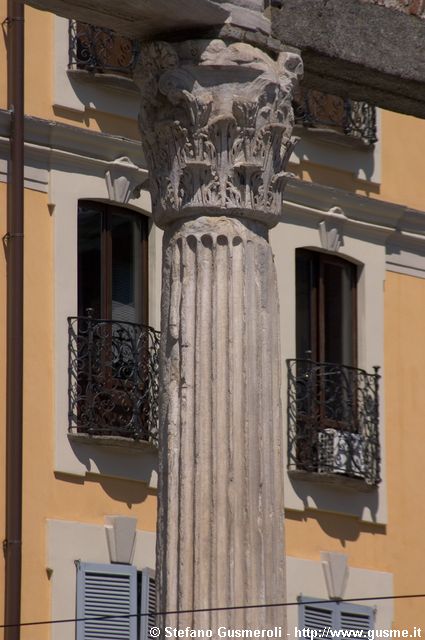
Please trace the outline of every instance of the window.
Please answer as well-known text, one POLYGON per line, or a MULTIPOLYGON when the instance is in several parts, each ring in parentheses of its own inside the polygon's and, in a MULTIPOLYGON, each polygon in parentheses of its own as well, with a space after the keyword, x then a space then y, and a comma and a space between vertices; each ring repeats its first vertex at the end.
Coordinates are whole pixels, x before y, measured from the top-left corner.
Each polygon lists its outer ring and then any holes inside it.
POLYGON ((288 469, 343 476, 363 480, 370 484, 379 483, 378 390, 379 377, 377 372, 370 374, 357 367, 357 267, 353 263, 332 255, 301 249, 296 250, 296 359, 287 361, 288 369, 288 469))
POLYGON ((296 359, 306 358, 311 360, 351 366, 356 366, 357 356, 357 269, 355 265, 345 260, 330 255, 304 250, 296 250, 296 359))
POLYGON ((330 631, 350 631, 363 632, 363 634, 355 637, 362 637, 367 638, 367 632, 373 629, 374 621, 374 610, 369 607, 338 601, 318 603, 316 602, 321 599, 315 599, 302 597, 300 600, 301 604, 299 608, 299 624, 301 629, 316 630, 321 638, 332 638, 330 631))
POLYGON ((148 252, 147 248, 148 228, 148 218, 118 207, 95 202, 80 201, 78 213, 78 316, 85 316, 88 308, 92 309, 95 317, 104 319, 148 324, 148 252))
POLYGON ((155 625, 156 598, 155 591, 155 579, 152 571, 148 569, 138 572, 135 567, 127 565, 115 565, 83 563, 77 561, 77 618, 81 619, 77 624, 76 640, 91 640, 96 637, 105 640, 148 640, 150 628, 155 625), (96 619, 103 616, 115 616, 106 620, 96 619))
POLYGON ((148 327, 148 283, 147 218, 118 207, 95 202, 81 201, 78 207, 78 317, 69 318, 69 433, 95 436, 122 437, 156 443, 158 404, 158 365, 159 333, 148 327))

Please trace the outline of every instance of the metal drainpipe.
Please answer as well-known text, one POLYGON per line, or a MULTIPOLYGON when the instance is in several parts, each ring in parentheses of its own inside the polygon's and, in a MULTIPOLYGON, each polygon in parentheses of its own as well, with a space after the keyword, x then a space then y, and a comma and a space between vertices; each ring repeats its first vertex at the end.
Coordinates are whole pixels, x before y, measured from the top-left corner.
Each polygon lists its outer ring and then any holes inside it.
MULTIPOLYGON (((5 625, 19 625, 21 610, 22 521, 22 458, 23 412, 23 230, 24 184, 24 4, 19 0, 8 0, 7 34, 8 68, 8 108, 11 113, 10 154, 7 199, 7 233, 6 237, 7 259, 7 354, 6 407, 6 536, 4 541, 5 567, 5 625)), ((5 629, 4 640, 20 640, 20 626, 10 626, 5 629)))

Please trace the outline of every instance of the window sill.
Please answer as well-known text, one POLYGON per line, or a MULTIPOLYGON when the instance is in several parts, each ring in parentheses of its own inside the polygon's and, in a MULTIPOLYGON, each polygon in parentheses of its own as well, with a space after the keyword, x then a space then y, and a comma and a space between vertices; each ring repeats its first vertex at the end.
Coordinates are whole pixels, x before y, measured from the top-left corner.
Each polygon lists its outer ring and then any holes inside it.
POLYGON ((325 473, 311 472, 300 470, 288 470, 288 474, 291 479, 296 480, 308 481, 317 484, 329 485, 335 487, 339 487, 350 490, 370 493, 377 489, 377 485, 368 484, 364 479, 348 477, 344 475, 336 473, 325 473))
POLYGON ((106 73, 92 72, 82 69, 68 69, 67 72, 68 77, 72 80, 76 80, 88 84, 94 84, 101 87, 123 91, 134 94, 136 94, 140 91, 134 81, 130 78, 122 75, 111 73, 106 73))
POLYGON ((96 445, 102 447, 107 447, 111 450, 124 451, 131 453, 148 452, 157 452, 157 446, 151 442, 139 440, 131 440, 133 439, 117 436, 107 436, 95 435, 68 433, 69 442, 90 445, 96 445))
POLYGON ((308 127, 298 124, 296 124, 294 128, 294 135, 300 136, 300 137, 327 143, 334 144, 348 148, 366 151, 373 150, 374 145, 366 142, 361 138, 357 138, 334 130, 322 127, 308 127))

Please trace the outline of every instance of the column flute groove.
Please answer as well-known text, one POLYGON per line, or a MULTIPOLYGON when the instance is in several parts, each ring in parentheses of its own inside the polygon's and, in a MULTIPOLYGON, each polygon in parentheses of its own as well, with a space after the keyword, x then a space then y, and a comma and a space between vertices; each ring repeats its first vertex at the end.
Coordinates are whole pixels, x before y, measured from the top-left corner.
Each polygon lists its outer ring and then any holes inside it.
MULTIPOLYGON (((162 611, 196 609, 280 602, 285 600, 285 585, 282 426, 280 403, 279 315, 275 269, 267 231, 280 220, 284 187, 289 176, 285 167, 293 147, 292 92, 302 71, 300 57, 282 51, 276 59, 251 45, 215 39, 175 43, 155 42, 143 46, 137 75, 142 97, 140 119, 145 153, 150 173, 154 221, 164 229, 163 250, 160 440, 159 445, 159 501, 157 555, 158 607, 162 611)), ((234 629, 267 629, 284 625, 285 612, 274 607, 228 611, 167 615, 160 621, 163 626, 212 630, 215 638, 219 626, 234 629)))

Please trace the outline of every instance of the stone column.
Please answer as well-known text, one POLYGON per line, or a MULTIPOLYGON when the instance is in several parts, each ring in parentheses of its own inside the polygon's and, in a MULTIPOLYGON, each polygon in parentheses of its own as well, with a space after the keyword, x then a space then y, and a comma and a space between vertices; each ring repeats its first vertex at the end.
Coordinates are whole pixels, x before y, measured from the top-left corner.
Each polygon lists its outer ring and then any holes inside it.
MULTIPOLYGON (((163 263, 159 509, 157 560, 159 609, 169 611, 284 602, 285 588, 282 428, 280 401, 279 314, 275 268, 267 231, 278 222, 282 207, 282 194, 288 175, 284 169, 293 147, 291 95, 302 67, 299 56, 282 52, 276 60, 252 45, 214 40, 188 41, 177 44, 158 42, 143 47, 138 79, 143 94, 140 120, 147 162, 150 170, 154 220, 164 230, 163 263)), ((222 612, 169 615, 161 622, 165 625, 199 628, 267 628, 285 625, 284 608, 257 608, 222 612)))

